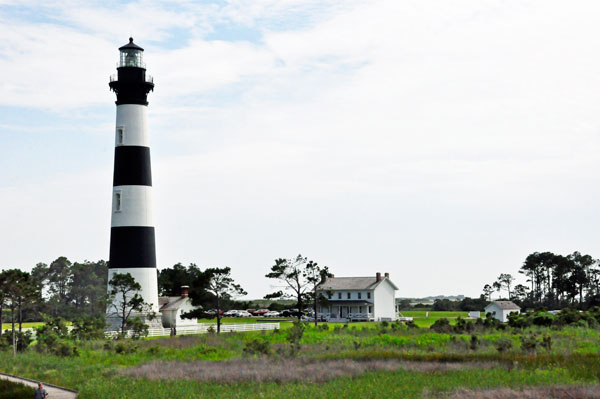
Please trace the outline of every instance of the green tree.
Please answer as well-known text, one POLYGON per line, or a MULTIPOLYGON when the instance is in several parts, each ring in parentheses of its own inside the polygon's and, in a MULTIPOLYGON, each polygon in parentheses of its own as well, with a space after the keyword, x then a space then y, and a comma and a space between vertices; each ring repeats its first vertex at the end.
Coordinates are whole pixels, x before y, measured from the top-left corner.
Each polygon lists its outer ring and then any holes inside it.
POLYGON ((108 270, 108 266, 105 261, 101 260, 97 262, 92 262, 86 261, 82 263, 75 262, 71 268, 72 277, 69 283, 68 290, 69 304, 75 305, 71 313, 77 318, 89 315, 94 316, 103 316, 105 309, 106 289, 108 270))
POLYGON ((485 285, 483 288, 483 294, 486 299, 491 301, 491 294, 493 293, 494 289, 489 284, 485 284, 485 285))
POLYGON ((222 301, 234 299, 236 297, 246 295, 246 291, 238 284, 236 284, 231 276, 231 270, 228 266, 224 268, 207 268, 204 272, 208 280, 206 291, 214 296, 214 305, 217 312, 217 333, 220 333, 221 323, 221 316, 220 314, 222 301))
POLYGON ((313 294, 316 290, 316 286, 320 283, 322 276, 328 273, 327 267, 320 268, 316 262, 311 261, 299 254, 296 258, 288 259, 279 258, 275 260, 275 265, 271 266, 271 271, 265 276, 268 278, 278 280, 281 284, 278 291, 272 293, 265 296, 265 299, 296 299, 299 311, 298 318, 300 321, 302 312, 306 303, 310 301, 313 294))
POLYGON ((3 323, 3 318, 4 308, 8 303, 8 292, 7 275, 7 271, 1 271, 0 274, 0 341, 3 333, 2 327, 3 323))
POLYGON ((177 296, 181 295, 181 286, 186 285, 192 287, 194 282, 195 281, 204 277, 201 271, 196 264, 191 263, 188 267, 184 266, 180 263, 176 263, 173 267, 160 270, 158 277, 159 292, 161 296, 177 296))
POLYGON ((50 296, 49 301, 51 305, 54 316, 56 316, 63 311, 68 303, 68 295, 70 283, 72 279, 72 272, 71 268, 72 264, 66 257, 61 256, 52 262, 49 266, 47 275, 48 281, 48 289, 50 296))
POLYGON ((11 313, 11 324, 13 348, 13 352, 16 356, 17 346, 17 337, 15 325, 18 320, 19 326, 19 336, 22 336, 22 311, 24 305, 37 299, 39 295, 38 287, 32 280, 30 274, 17 269, 11 269, 4 272, 4 285, 11 313))
POLYGON ((567 257, 572 263, 573 269, 570 278, 572 285, 576 288, 579 295, 579 300, 580 306, 583 302, 583 292, 585 288, 590 286, 590 271, 596 261, 589 255, 583 255, 577 251, 567 257))
POLYGON ((109 282, 109 312, 107 312, 111 317, 115 317, 119 320, 121 335, 125 337, 125 332, 132 319, 132 315, 136 313, 149 313, 151 309, 149 304, 145 303, 142 297, 139 293, 141 286, 133 277, 130 273, 123 274, 115 273, 109 282))
POLYGON ((506 273, 502 273, 497 279, 497 280, 494 284, 498 291, 502 289, 506 289, 508 295, 508 299, 511 299, 512 295, 511 289, 512 285, 515 280, 515 278, 510 274, 506 273))

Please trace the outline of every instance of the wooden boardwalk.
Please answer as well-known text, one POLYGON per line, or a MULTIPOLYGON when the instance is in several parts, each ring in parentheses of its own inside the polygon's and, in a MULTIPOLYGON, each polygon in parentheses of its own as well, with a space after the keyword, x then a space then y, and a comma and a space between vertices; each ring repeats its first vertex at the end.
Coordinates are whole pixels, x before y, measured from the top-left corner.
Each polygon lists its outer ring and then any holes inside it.
MULTIPOLYGON (((42 382, 45 388, 49 395, 48 399, 77 399, 77 392, 52 385, 48 385, 42 382)), ((0 373, 0 379, 7 380, 12 382, 19 383, 35 388, 37 388, 37 383, 39 382, 30 379, 13 376, 8 374, 0 373)))

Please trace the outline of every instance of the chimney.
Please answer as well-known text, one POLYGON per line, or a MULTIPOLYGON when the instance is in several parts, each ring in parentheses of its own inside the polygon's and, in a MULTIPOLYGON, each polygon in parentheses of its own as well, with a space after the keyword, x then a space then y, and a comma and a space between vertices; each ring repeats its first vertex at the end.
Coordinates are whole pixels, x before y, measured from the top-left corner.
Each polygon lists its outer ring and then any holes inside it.
POLYGON ((381 280, 381 274, 382 273, 378 272, 376 274, 376 282, 382 281, 381 280))
POLYGON ((384 275, 385 277, 389 279, 389 274, 387 271, 384 275))
POLYGON ((181 297, 183 298, 187 298, 189 294, 189 286, 185 285, 186 286, 181 286, 181 297))

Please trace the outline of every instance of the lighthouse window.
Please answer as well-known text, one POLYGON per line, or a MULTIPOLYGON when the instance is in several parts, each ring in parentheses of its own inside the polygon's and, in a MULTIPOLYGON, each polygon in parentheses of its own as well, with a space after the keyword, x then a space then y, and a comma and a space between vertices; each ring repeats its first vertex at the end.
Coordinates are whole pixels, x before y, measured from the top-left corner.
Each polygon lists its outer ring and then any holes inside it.
POLYGON ((142 57, 142 53, 140 50, 132 49, 123 49, 120 54, 121 55, 120 64, 121 67, 138 67, 143 68, 144 66, 142 57))
POLYGON ((120 192, 116 192, 115 195, 115 212, 121 212, 122 208, 122 193, 120 192))
POLYGON ((122 127, 118 127, 117 130, 117 143, 118 145, 122 145, 124 142, 124 128, 122 127))

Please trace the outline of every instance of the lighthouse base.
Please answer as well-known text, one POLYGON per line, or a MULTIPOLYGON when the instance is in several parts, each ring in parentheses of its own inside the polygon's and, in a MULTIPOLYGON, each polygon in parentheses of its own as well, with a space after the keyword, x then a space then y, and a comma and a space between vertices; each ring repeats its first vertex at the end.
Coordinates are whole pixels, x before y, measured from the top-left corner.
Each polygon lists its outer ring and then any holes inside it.
MULTIPOLYGON (((135 324, 137 324, 138 318, 141 323, 146 325, 149 329, 158 328, 163 328, 162 321, 162 313, 135 313, 129 317, 127 325, 125 326, 125 330, 128 331, 135 330, 135 324)), ((121 331, 122 321, 122 317, 115 316, 114 314, 110 314, 105 317, 106 324, 105 331, 121 331)))

